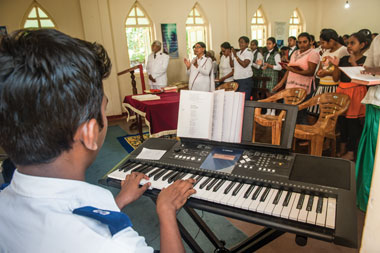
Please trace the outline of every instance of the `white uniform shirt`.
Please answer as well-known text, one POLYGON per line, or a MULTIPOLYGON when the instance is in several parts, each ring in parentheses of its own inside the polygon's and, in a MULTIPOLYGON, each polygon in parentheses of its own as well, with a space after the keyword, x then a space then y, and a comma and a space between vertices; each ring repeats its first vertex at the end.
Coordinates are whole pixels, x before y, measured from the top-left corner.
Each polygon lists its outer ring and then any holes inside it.
POLYGON ((14 253, 29 252, 47 253, 56 252, 132 252, 153 252, 152 248, 147 246, 143 237, 139 236, 131 227, 125 228, 112 236, 107 225, 93 219, 71 213, 74 209, 85 206, 91 206, 102 209, 114 211, 120 211, 117 206, 111 193, 103 188, 80 181, 63 179, 31 176, 19 173, 16 169, 10 185, 0 192, 0 252, 10 252, 14 253))
MULTIPOLYGON (((372 42, 370 47, 367 52, 367 57, 364 66, 371 67, 380 67, 380 37, 378 34, 372 42)), ((366 95, 362 101, 363 104, 370 104, 378 106, 380 106, 380 85, 376 85, 370 87, 367 92, 366 95)))
POLYGON ((167 86, 167 71, 169 60, 169 56, 166 54, 161 52, 157 52, 159 53, 156 53, 156 57, 154 57, 154 53, 152 53, 148 56, 148 60, 146 69, 149 77, 150 74, 156 81, 157 82, 152 82, 149 78, 149 84, 152 89, 159 89, 163 87, 167 86))
POLYGON ((189 75, 189 89, 191 90, 202 91, 214 91, 215 89, 214 77, 213 70, 213 66, 211 58, 207 57, 203 55, 199 60, 197 57, 194 57, 191 63, 190 69, 186 71, 189 75), (197 61, 198 67, 197 69, 192 62, 197 61))
MULTIPOLYGON (((273 70, 280 71, 282 70, 282 68, 280 64, 281 60, 281 57, 279 53, 277 53, 274 58, 275 62, 275 65, 273 65, 273 70)), ((270 55, 270 53, 275 49, 271 49, 273 50, 270 50, 266 56, 265 62, 266 61, 267 61, 270 55)))
MULTIPOLYGON (((257 56, 256 61, 261 60, 263 60, 263 55, 259 52, 257 52, 257 56)), ((261 67, 262 66, 255 63, 257 62, 252 62, 252 66, 256 69, 260 69, 261 67)), ((253 59, 255 54, 258 49, 256 49, 256 50, 252 52, 253 56, 253 59)))
MULTIPOLYGON (((220 60, 219 69, 220 74, 219 77, 221 78, 227 75, 233 71, 233 70, 230 64, 230 57, 225 57, 227 56, 222 55, 220 60)), ((233 76, 230 77, 224 80, 224 82, 232 82, 233 80, 233 76)))
POLYGON ((237 57, 242 61, 245 61, 247 58, 250 62, 244 69, 243 65, 242 67, 235 57, 233 58, 234 62, 234 79, 236 80, 249 78, 253 76, 253 72, 251 66, 253 60, 253 56, 252 52, 247 49, 249 48, 246 48, 242 53, 242 50, 236 53, 237 57))

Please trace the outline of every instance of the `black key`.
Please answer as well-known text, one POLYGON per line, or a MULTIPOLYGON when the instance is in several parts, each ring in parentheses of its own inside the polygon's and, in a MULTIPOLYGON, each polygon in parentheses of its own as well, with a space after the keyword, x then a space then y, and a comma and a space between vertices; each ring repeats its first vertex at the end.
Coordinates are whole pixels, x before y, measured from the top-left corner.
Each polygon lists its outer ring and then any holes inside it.
POLYGON ((237 183, 232 181, 227 187, 224 192, 224 194, 228 194, 233 187, 233 186, 237 183))
POLYGON ((200 175, 195 179, 196 181, 193 186, 194 189, 196 185, 202 180, 203 176, 200 175))
POLYGON ((292 193, 293 192, 288 191, 288 192, 284 200, 283 205, 284 206, 288 206, 292 193))
POLYGON ((128 170, 125 169, 124 171, 128 171, 132 169, 134 169, 132 170, 136 169, 141 166, 141 164, 133 163, 130 168, 126 169, 128 170))
POLYGON ((118 169, 119 171, 123 170, 127 167, 131 165, 131 163, 133 162, 129 161, 126 163, 122 165, 124 166, 122 166, 118 169))
POLYGON ((273 202, 274 205, 277 205, 281 196, 283 192, 283 190, 278 190, 278 191, 275 198, 273 202))
POLYGON ((211 183, 207 185, 206 190, 209 190, 221 179, 215 178, 211 183))
POLYGON ((149 177, 151 177, 155 175, 159 172, 163 170, 162 168, 157 168, 156 166, 156 170, 152 171, 148 176, 149 177))
POLYGON ((142 172, 140 173, 146 174, 150 172, 154 167, 155 166, 149 166, 147 167, 139 172, 142 172))
POLYGON ((258 187, 252 197, 252 200, 256 200, 260 193, 263 188, 262 186, 258 186, 258 187))
POLYGON ((262 195, 260 199, 260 202, 264 202, 266 199, 269 193, 270 189, 269 187, 267 188, 266 189, 262 195))
POLYGON ((202 184, 198 187, 201 189, 203 189, 212 179, 212 177, 210 177, 208 178, 202 182, 202 184))
POLYGON ((180 173, 179 173, 175 179, 174 177, 174 182, 178 180, 180 180, 188 174, 184 172, 180 173))
POLYGON ((168 182, 170 183, 174 182, 174 179, 182 172, 176 172, 171 176, 169 177, 168 182))
POLYGON ((312 209, 313 204, 314 196, 310 195, 308 201, 306 209, 307 211, 311 211, 312 209))
POLYGON ((197 178, 197 174, 193 174, 190 178, 195 179, 196 176, 197 178))
POLYGON ((164 174, 168 172, 168 170, 164 169, 161 170, 161 171, 154 176, 153 180, 157 181, 157 180, 163 176, 164 174))
POLYGON ((144 167, 148 165, 144 165, 140 164, 140 166, 136 167, 131 171, 132 173, 135 172, 139 172, 140 170, 146 168, 144 167))
POLYGON ((244 184, 245 183, 240 183, 235 189, 232 194, 232 196, 236 196, 239 192, 243 186, 244 184))
POLYGON ((126 172, 130 170, 138 164, 132 162, 132 164, 131 162, 128 166, 122 167, 124 168, 124 172, 126 172))
POLYGON ((300 209, 302 208, 305 196, 305 194, 301 194, 299 198, 299 200, 297 204, 297 207, 295 208, 300 209))
POLYGON ((218 191, 221 187, 221 186, 227 181, 223 179, 217 183, 213 190, 214 192, 218 191))
POLYGON ((168 179, 173 175, 178 172, 175 172, 177 171, 171 170, 170 172, 166 174, 162 177, 162 181, 166 181, 168 179))
POLYGON ((316 212, 318 213, 322 213, 323 203, 323 198, 321 195, 318 199, 317 207, 316 212))
POLYGON ((243 197, 246 199, 247 199, 253 190, 255 186, 256 185, 250 185, 250 186, 245 193, 243 197))

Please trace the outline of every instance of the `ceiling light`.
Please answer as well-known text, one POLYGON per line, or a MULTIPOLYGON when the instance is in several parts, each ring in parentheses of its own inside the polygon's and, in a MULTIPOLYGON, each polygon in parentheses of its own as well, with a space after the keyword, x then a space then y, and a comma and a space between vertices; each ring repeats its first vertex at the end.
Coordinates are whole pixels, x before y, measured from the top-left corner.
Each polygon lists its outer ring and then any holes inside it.
POLYGON ((349 2, 347 0, 344 6, 347 10, 350 6, 349 2))

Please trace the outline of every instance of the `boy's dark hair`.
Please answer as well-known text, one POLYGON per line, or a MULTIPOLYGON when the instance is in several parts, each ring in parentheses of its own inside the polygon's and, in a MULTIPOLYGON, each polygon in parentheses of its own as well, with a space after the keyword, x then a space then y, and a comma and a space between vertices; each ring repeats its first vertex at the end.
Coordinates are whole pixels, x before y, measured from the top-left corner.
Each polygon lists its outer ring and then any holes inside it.
POLYGON ((257 47, 258 45, 258 40, 254 39, 253 41, 252 39, 250 43, 252 44, 253 42, 257 47))
POLYGON ((290 50, 290 47, 284 46, 283 46, 279 49, 282 51, 290 50))
POLYGON ((103 93, 102 79, 109 75, 111 66, 107 53, 101 45, 73 38, 53 29, 43 29, 39 30, 19 30, 9 35, 4 36, 0 42, 0 144, 16 165, 31 165, 51 162, 63 152, 71 149, 75 133, 81 124, 93 118, 103 127, 101 108, 103 93))
POLYGON ((292 39, 296 41, 297 40, 295 36, 289 36, 288 38, 292 39))
POLYGON ((243 39, 245 43, 249 43, 250 41, 248 37, 246 36, 241 36, 238 41, 241 41, 239 40, 243 39))
POLYGON ((232 48, 229 42, 225 42, 221 44, 221 47, 225 49, 231 49, 232 48))

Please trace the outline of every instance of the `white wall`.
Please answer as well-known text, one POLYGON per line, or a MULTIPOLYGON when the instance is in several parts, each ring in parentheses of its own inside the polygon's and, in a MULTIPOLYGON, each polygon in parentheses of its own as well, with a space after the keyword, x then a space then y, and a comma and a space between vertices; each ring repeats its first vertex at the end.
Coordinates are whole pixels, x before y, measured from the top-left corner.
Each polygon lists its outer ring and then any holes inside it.
MULTIPOLYGON (((306 23, 306 30, 318 37, 319 31, 323 28, 334 28, 341 34, 354 32, 362 28, 368 28, 376 32, 380 32, 380 23, 376 20, 380 6, 380 0, 350 0, 351 9, 344 9, 344 0, 211 0, 139 0, 139 3, 147 13, 153 22, 154 30, 154 39, 162 40, 161 23, 177 23, 179 58, 170 60, 168 72, 168 83, 187 80, 183 59, 186 55, 186 43, 185 24, 186 18, 194 4, 198 2, 209 23, 210 31, 210 48, 218 54, 220 44, 225 41, 229 41, 233 46, 238 47, 237 39, 243 35, 250 37, 250 22, 254 12, 261 4, 269 23, 269 36, 273 35, 275 22, 288 22, 293 10, 297 7, 306 23)), ((130 67, 125 30, 125 20, 135 0, 39 0, 38 2, 52 17, 60 30, 72 36, 102 43, 107 50, 113 63, 113 68, 110 78, 105 81, 105 91, 110 101, 107 111, 107 115, 116 115, 121 113, 121 102, 126 94, 132 94, 130 74, 117 77, 117 73, 130 67)), ((6 25, 9 32, 21 28, 21 23, 26 11, 31 4, 33 0, 0 0, 0 25, 6 25)), ((136 74, 137 87, 141 90, 139 74, 136 74)))

